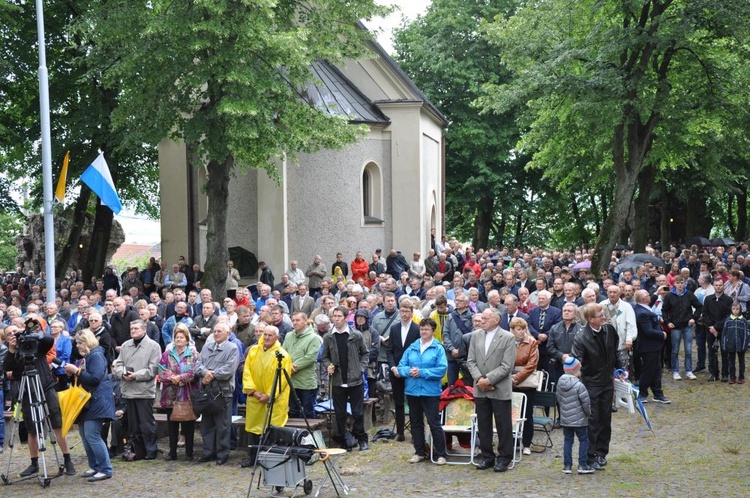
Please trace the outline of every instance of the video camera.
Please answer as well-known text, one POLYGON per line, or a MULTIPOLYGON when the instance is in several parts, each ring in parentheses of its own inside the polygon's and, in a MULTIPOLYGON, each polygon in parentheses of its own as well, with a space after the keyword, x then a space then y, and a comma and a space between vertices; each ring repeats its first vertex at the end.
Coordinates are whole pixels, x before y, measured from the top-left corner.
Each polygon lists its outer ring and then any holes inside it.
POLYGON ((39 349, 39 344, 42 337, 41 326, 38 320, 34 318, 28 318, 24 323, 24 329, 16 334, 17 344, 17 354, 21 356, 25 363, 33 363, 37 357, 39 349))

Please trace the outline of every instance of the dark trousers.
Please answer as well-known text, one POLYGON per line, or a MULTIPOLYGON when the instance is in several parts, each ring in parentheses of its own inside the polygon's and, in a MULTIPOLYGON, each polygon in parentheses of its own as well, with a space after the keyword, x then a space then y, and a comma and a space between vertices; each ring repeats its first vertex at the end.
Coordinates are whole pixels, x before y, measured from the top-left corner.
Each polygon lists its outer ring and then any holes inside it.
POLYGON ((166 410, 169 436, 169 455, 175 458, 177 451, 177 445, 180 433, 180 428, 185 436, 185 447, 187 457, 193 457, 195 421, 191 421, 175 422, 171 420, 172 410, 171 408, 166 410))
POLYGON ((407 396, 409 406, 412 437, 416 455, 421 456, 425 455, 425 441, 424 420, 425 416, 432 435, 434 447, 434 453, 439 457, 446 457, 446 444, 444 432, 440 423, 439 409, 440 397, 416 396, 407 396))
POLYGON ((447 371, 448 383, 449 386, 453 385, 458 380, 460 371, 460 364, 456 361, 448 361, 448 367, 447 371))
POLYGON ((219 460, 229 456, 230 448, 231 406, 233 397, 225 395, 223 400, 224 402, 224 409, 215 413, 202 415, 200 431, 203 441, 203 456, 215 455, 219 460))
POLYGON ((478 430, 480 441, 480 447, 483 459, 488 460, 495 460, 495 454, 492 446, 493 438, 493 418, 498 435, 498 454, 496 463, 509 464, 513 457, 512 412, 512 400, 501 400, 478 396, 475 400, 477 416, 478 430))
POLYGON ((633 343, 631 350, 625 351, 626 355, 630 357, 630 360, 628 364, 628 372, 629 378, 627 379, 631 382, 639 382, 640 377, 642 374, 642 362, 639 354, 637 353, 638 349, 638 340, 636 339, 633 343))
POLYGON ((726 377, 727 373, 731 380, 736 380, 738 376, 740 380, 744 380, 745 376, 745 352, 726 352, 722 351, 722 376, 726 377), (735 356, 737 356, 739 365, 739 372, 736 372, 735 365, 735 356))
POLYGON ((663 349, 662 361, 664 368, 671 370, 672 368, 671 360, 672 352, 671 331, 670 329, 666 329, 667 336, 665 340, 663 349))
POLYGON ((534 432, 534 424, 533 417, 535 397, 536 390, 532 389, 514 389, 514 391, 525 394, 527 399, 525 409, 524 416, 525 418, 522 436, 522 443, 523 447, 530 447, 532 443, 534 432))
POLYGON ((368 442, 368 436, 364 428, 364 414, 363 410, 364 392, 363 385, 347 387, 332 386, 332 396, 337 429, 337 437, 340 443, 345 441, 347 413, 346 405, 348 400, 350 406, 353 419, 352 435, 360 442, 368 442))
POLYGON ((648 396, 650 388, 656 398, 663 396, 662 385, 661 351, 660 351, 644 352, 639 354, 641 365, 641 372, 639 384, 639 395, 644 398, 648 396))
POLYGON ((695 340, 697 347, 697 367, 693 370, 700 370, 706 368, 706 363, 707 353, 706 349, 707 341, 707 335, 709 335, 705 326, 697 324, 695 331, 695 340))
POLYGON ((606 457, 609 451, 609 445, 611 437, 611 410, 614 392, 614 385, 611 383, 605 386, 586 386, 589 394, 591 405, 591 415, 589 418, 588 432, 589 436, 589 447, 588 451, 589 463, 593 463, 596 456, 606 457))
POLYGON ((289 418, 303 418, 303 412, 308 419, 312 419, 316 418, 314 407, 317 396, 317 389, 311 389, 307 390, 303 389, 295 389, 295 392, 301 404, 297 403, 296 399, 292 396, 289 401, 289 418))
POLYGON ((128 428, 130 435, 142 434, 147 456, 155 456, 157 453, 157 436, 155 419, 153 413, 154 398, 149 398, 145 399, 127 399, 127 412, 128 428))
MULTIPOLYGON (((720 336, 716 337, 712 334, 710 332, 707 336, 708 357, 709 371, 711 375, 717 378, 719 377, 718 347, 719 346, 720 336)), ((725 362, 724 358, 722 356, 722 361, 725 362)))
POLYGON ((391 375, 392 392, 394 404, 397 434, 404 435, 405 427, 405 379, 394 376, 396 375, 391 375))

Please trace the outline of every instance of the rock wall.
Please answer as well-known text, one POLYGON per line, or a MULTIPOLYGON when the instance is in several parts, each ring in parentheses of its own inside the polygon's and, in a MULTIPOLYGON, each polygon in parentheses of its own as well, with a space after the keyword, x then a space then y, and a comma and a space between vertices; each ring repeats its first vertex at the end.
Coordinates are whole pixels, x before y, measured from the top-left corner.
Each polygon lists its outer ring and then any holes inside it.
MULTIPOLYGON (((44 239, 44 219, 42 214, 34 214, 29 217, 27 221, 26 233, 16 238, 17 257, 16 262, 17 267, 21 267, 25 273, 32 269, 35 273, 45 270, 44 239)), ((94 216, 87 214, 78 247, 71 248, 66 246, 72 225, 73 215, 73 205, 70 208, 58 213, 54 217, 55 249, 55 256, 56 260, 63 251, 73 251, 70 264, 70 269, 78 269, 82 260, 87 257, 93 226, 94 216)), ((125 241, 125 234, 123 228, 117 220, 113 220, 109 244, 106 257, 108 261, 125 241)))

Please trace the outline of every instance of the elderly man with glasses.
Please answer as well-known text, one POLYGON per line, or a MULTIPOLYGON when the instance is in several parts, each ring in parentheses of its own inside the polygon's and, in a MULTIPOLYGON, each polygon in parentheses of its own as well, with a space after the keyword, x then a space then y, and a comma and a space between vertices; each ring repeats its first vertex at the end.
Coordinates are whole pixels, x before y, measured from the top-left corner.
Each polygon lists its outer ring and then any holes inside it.
POLYGON ((619 335, 611 324, 606 323, 610 315, 605 305, 592 303, 584 305, 582 313, 587 324, 576 334, 570 354, 581 361, 581 380, 588 391, 591 402, 591 413, 588 427, 589 437, 588 464, 596 470, 602 470, 607 464, 606 457, 608 453, 611 436, 611 410, 614 393, 613 376, 615 369, 624 369, 625 365, 619 349, 619 335))

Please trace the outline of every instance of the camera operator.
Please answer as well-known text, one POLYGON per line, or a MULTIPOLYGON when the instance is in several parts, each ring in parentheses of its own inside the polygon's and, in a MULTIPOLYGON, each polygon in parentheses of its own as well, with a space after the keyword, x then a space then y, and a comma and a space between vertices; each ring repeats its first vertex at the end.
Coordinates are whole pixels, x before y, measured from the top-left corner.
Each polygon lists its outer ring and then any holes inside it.
MULTIPOLYGON (((27 340, 34 336, 38 341, 38 346, 32 366, 37 370, 46 401, 51 425, 64 457, 64 467, 66 475, 75 475, 76 471, 71 460, 66 438, 62 434, 62 417, 55 388, 57 382, 51 372, 45 355, 55 346, 53 337, 43 335, 40 330, 40 323, 37 315, 30 315, 25 319, 26 330, 22 331, 16 325, 11 325, 6 328, 6 336, 8 348, 8 352, 4 362, 4 369, 12 373, 12 379, 18 380, 22 379, 26 362, 23 354, 18 351, 19 335, 29 335, 21 340, 27 340)), ((39 443, 35 425, 31 423, 32 417, 27 391, 18 395, 22 396, 22 412, 28 434, 28 444, 31 462, 30 466, 19 474, 22 478, 39 473, 38 459, 39 443)))

